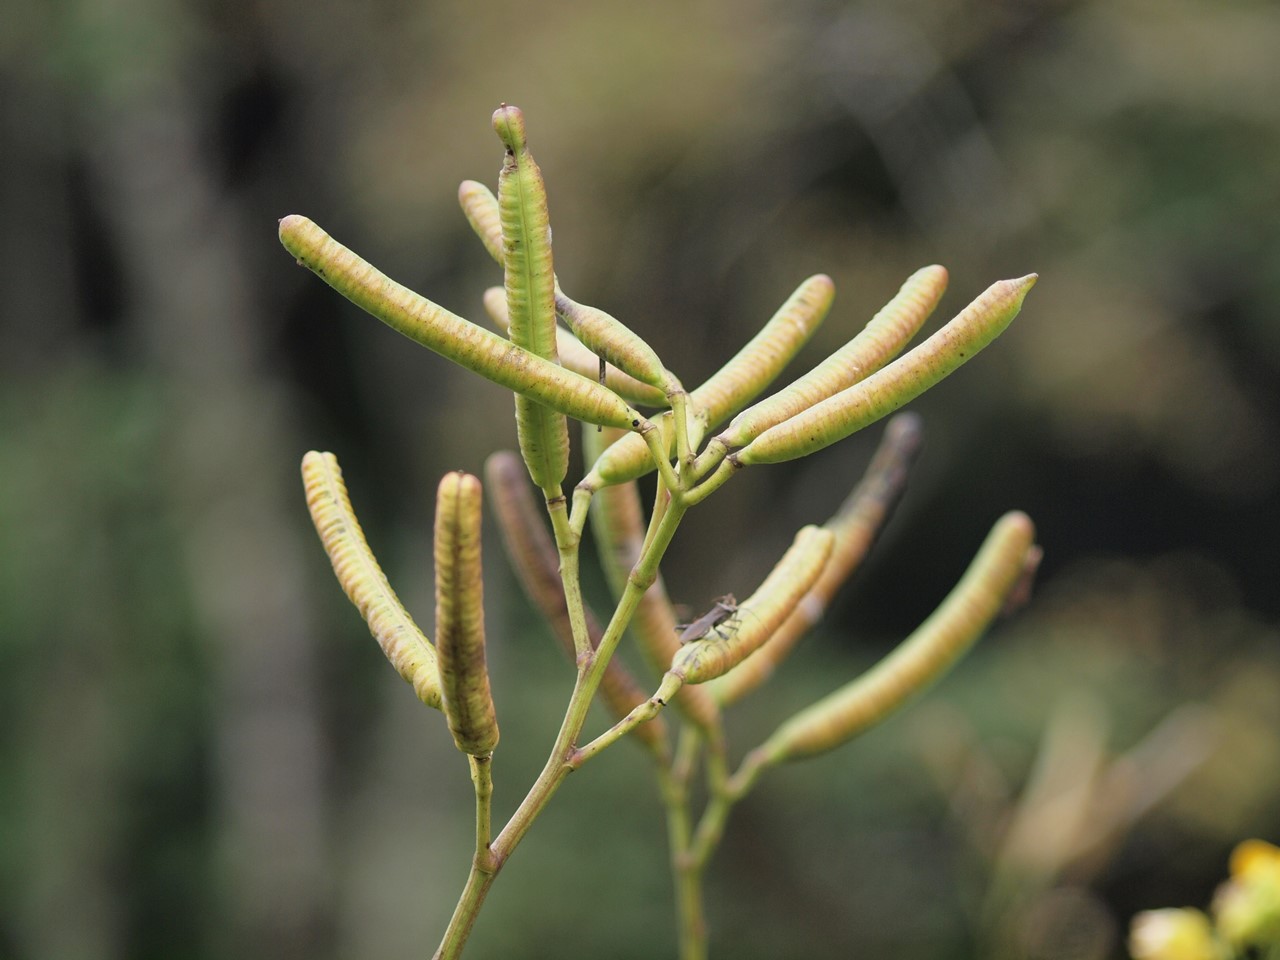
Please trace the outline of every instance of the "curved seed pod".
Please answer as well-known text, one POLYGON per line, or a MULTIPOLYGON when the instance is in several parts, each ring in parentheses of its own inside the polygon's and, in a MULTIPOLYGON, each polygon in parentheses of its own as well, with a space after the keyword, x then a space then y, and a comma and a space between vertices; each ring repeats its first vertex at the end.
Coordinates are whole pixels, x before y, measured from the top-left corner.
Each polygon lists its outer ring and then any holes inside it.
POLYGON ((944 378, 997 337, 1017 315, 1025 297, 1038 277, 1033 273, 1018 280, 998 281, 931 337, 875 374, 760 434, 743 449, 727 458, 738 465, 780 462, 808 455, 852 434, 907 403, 944 378))
POLYGON ((921 429, 919 417, 912 413, 899 413, 889 421, 883 439, 862 480, 823 528, 832 531, 835 538, 831 556, 813 586, 783 623, 759 650, 736 668, 711 683, 711 690, 720 704, 734 703, 766 681, 797 644, 822 618, 835 593, 860 565, 905 489, 907 474, 920 446, 921 429))
POLYGON ((666 371, 657 354, 644 340, 611 315, 597 308, 580 304, 558 291, 555 298, 556 310, 578 338, 589 350, 634 378, 665 392, 670 386, 674 378, 666 371))
MULTIPOLYGON (((602 564, 614 596, 620 598, 628 574, 638 560, 645 533, 645 522, 638 488, 634 482, 607 487, 595 499, 590 517, 602 564)), ((641 599, 630 623, 629 630, 651 668, 659 674, 666 670, 679 648, 677 619, 660 573, 641 599)), ((682 686, 672 702, 679 712, 702 730, 711 732, 719 730, 719 711, 708 691, 695 686, 682 686)), ((596 434, 592 431, 585 435, 587 453, 596 441, 596 434)))
POLYGON ((830 556, 835 538, 831 532, 815 526, 806 526, 799 531, 792 545, 755 593, 738 608, 733 627, 726 633, 723 628, 718 628, 704 638, 688 643, 674 656, 669 672, 688 684, 702 683, 722 675, 740 663, 761 646, 785 620, 811 588, 830 556))
POLYGON ((864 379, 899 353, 933 312, 947 287, 948 275, 945 268, 934 264, 919 270, 906 280, 898 292, 855 337, 817 366, 785 388, 740 413, 715 441, 730 449, 745 445, 765 430, 788 419, 807 408, 864 379))
POLYGON ((904 642, 866 673, 786 721, 756 752, 769 763, 809 756, 834 748, 875 725, 942 675, 970 648, 999 613, 1008 595, 1023 574, 1026 558, 1034 543, 1034 526, 1022 512, 1011 512, 1002 517, 994 526, 966 573, 940 606, 904 642))
POLYGON ((280 220, 280 240, 295 258, 353 303, 399 332, 452 361, 492 381, 582 421, 625 429, 637 429, 646 421, 615 394, 594 381, 572 373, 444 309, 394 281, 336 241, 306 217, 292 215, 280 220))
MULTIPOLYGON (((605 386, 627 402, 639 406, 664 407, 669 404, 662 390, 641 382, 624 373, 611 364, 606 364, 605 386)), ((568 331, 557 327, 557 348, 560 366, 593 380, 598 377, 598 358, 568 331)), ((504 332, 509 328, 504 288, 500 287, 490 287, 485 291, 483 300, 487 311, 495 324, 504 332)))
MULTIPOLYGON (((718 371, 689 395, 689 408, 691 415, 705 421, 709 427, 717 426, 748 403, 772 382, 810 338, 827 315, 834 297, 834 283, 825 275, 815 275, 802 283, 757 335, 718 371)), ((639 478, 656 467, 643 438, 622 437, 600 456, 579 486, 591 490, 639 478)), ((669 447, 675 440, 660 420, 664 435, 670 438, 669 447)))
POLYGON ((489 253, 500 266, 504 264, 502 225, 497 199, 486 185, 473 180, 464 180, 459 187, 459 202, 468 222, 489 253))
POLYGON ((475 476, 456 471, 443 477, 437 492, 434 543, 436 603, 436 635, 444 712, 458 749, 475 757, 489 756, 500 738, 486 665, 481 558, 481 484, 475 476))
POLYGON ((834 283, 828 275, 819 274, 806 279, 778 310, 761 331, 718 371, 690 394, 691 408, 705 416, 710 426, 716 426, 735 413, 766 389, 811 337, 828 314, 835 295, 834 283))
POLYGON ((343 590, 365 619, 373 636, 396 671, 410 684, 421 701, 431 707, 442 709, 442 698, 435 650, 397 598, 368 545, 351 505, 337 460, 333 454, 310 451, 301 462, 308 509, 343 590))
MULTIPOLYGON (((498 198, 502 237, 509 336, 512 342, 546 359, 558 362, 556 339, 555 287, 547 197, 541 173, 526 145, 523 115, 517 107, 503 105, 493 114, 493 126, 507 148, 500 176, 498 198)), ((545 491, 557 491, 567 472, 569 451, 567 427, 564 415, 519 394, 515 399, 518 443, 532 480, 545 491)))
MULTIPOLYGON (((576 654, 564 592, 558 570, 558 552, 547 531, 540 507, 533 496, 520 459, 511 452, 501 451, 490 456, 484 467, 490 498, 511 564, 526 594, 548 622, 566 655, 571 659, 576 654)), ((602 698, 610 711, 620 720, 649 697, 621 662, 615 658, 607 666, 600 688, 602 698)), ((665 749, 667 737, 665 725, 660 716, 635 728, 633 734, 653 747, 665 749)), ((593 649, 598 647, 603 631, 590 609, 585 609, 587 628, 593 649)))

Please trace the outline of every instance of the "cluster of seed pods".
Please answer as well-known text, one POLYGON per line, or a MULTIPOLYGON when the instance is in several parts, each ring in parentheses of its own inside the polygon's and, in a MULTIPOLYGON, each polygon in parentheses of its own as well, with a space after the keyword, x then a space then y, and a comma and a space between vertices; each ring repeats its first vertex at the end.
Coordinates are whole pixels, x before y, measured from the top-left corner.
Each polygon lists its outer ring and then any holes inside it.
MULTIPOLYGON (((366 312, 433 352, 513 392, 519 454, 496 453, 486 465, 486 485, 510 557, 525 591, 580 667, 600 657, 599 690, 618 723, 576 756, 575 764, 630 732, 661 760, 667 757, 667 729, 659 714, 669 701, 711 743, 721 736, 720 711, 757 689, 815 624, 837 589, 855 570, 896 501, 919 443, 920 423, 911 413, 895 416, 863 481, 831 520, 803 528, 763 582, 740 605, 727 599, 682 632, 656 566, 675 521, 743 468, 805 457, 890 415, 961 366, 1002 333, 1018 313, 1036 275, 995 283, 915 348, 906 347, 932 315, 947 289, 948 273, 939 265, 922 267, 850 340, 784 388, 765 394, 830 313, 836 289, 822 273, 805 279, 752 338, 712 376, 689 392, 644 339, 608 312, 573 300, 561 288, 554 267, 546 187, 528 146, 524 116, 505 104, 492 117, 505 153, 495 192, 477 181, 464 181, 457 196, 466 218, 504 275, 483 299, 496 332, 457 315, 389 278, 300 215, 280 220, 279 239, 296 260, 366 312), (576 551, 589 512, 608 580, 626 616, 603 629, 577 593, 576 551), (610 656, 626 620, 661 683, 654 695, 610 656), (571 518, 561 489, 569 467, 569 418, 592 426, 584 432, 588 468, 575 490, 571 518), (659 469, 658 499, 647 529, 635 480, 659 469), (547 503, 556 537, 549 536, 529 481, 547 503)), ((481 480, 460 471, 446 476, 438 489, 435 526, 436 612, 434 645, 399 603, 364 538, 333 454, 311 452, 302 463, 308 506, 339 580, 392 664, 425 704, 441 709, 459 750, 487 762, 498 741, 498 723, 486 663, 480 542, 481 480)), ((934 614, 880 665, 780 725, 743 763, 740 788, 767 766, 831 749, 866 730, 945 671, 997 616, 1039 556, 1029 518, 1014 511, 999 520, 968 571, 934 614)))

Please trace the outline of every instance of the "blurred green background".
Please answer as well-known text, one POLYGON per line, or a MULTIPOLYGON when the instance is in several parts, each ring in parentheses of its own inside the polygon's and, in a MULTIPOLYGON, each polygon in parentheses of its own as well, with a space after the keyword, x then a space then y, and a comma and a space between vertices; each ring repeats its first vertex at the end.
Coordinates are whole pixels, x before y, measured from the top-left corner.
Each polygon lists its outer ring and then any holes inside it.
MULTIPOLYGON (((1113 958, 1135 909, 1207 902, 1237 839, 1280 836, 1280 612, 1275 545, 1280 526, 1280 7, 1270 0, 957 0, 540 4, 16 0, 0 34, 0 958, 418 958, 433 951, 466 872, 471 801, 465 763, 440 722, 391 671, 337 587, 306 517, 296 465, 310 447, 337 452, 371 541, 409 608, 431 623, 430 505, 437 478, 515 442, 509 397, 390 333, 293 265, 274 237, 277 217, 302 212, 391 274, 465 316, 480 317, 480 293, 500 278, 455 206, 461 178, 495 181, 502 154, 488 117, 499 101, 520 104, 549 187, 559 275, 575 296, 613 311, 643 333, 687 383, 698 383, 755 330, 803 277, 824 270, 837 280, 837 308, 796 366, 814 362, 850 336, 917 266, 940 261, 952 271, 944 319, 996 279, 1041 273, 1021 318, 993 348, 912 407, 925 417, 926 446, 906 498, 866 568, 791 665, 731 718, 736 752, 888 649, 934 607, 1000 512, 1017 506, 1036 518, 1046 554, 1035 600, 916 708, 840 752, 772 774, 736 813, 708 884, 716 957, 1113 958)), ((624 743, 568 783, 496 885, 470 947, 474 957, 668 957, 675 949, 660 810, 640 752, 624 743)), ((878 429, 799 463, 748 471, 690 517, 664 570, 675 600, 700 609, 721 592, 748 593, 802 523, 823 521, 861 474, 878 429)), ((496 762, 496 816, 506 817, 540 767, 572 678, 517 592, 495 539, 487 551, 490 657, 504 734, 496 762)))

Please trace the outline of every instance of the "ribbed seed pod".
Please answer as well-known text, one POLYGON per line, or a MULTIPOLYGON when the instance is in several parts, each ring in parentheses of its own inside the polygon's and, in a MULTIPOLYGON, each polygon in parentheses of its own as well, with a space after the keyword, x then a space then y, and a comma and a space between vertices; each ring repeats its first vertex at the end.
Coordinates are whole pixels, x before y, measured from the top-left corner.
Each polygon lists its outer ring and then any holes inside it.
POLYGON ((801 529, 787 552, 752 596, 739 606, 729 628, 718 627, 705 637, 688 643, 675 654, 668 673, 678 676, 687 684, 702 683, 723 675, 758 649, 787 618, 816 581, 832 552, 835 537, 831 532, 812 525, 801 529))
MULTIPOLYGON (((499 451, 486 460, 485 473, 490 498, 512 567, 526 594, 548 622, 566 655, 572 660, 575 655, 573 635, 562 584, 558 573, 559 557, 542 517, 543 512, 533 496, 520 459, 510 451, 499 451)), ((621 662, 615 658, 610 661, 601 682, 600 691, 604 703, 616 718, 622 719, 635 707, 647 700, 648 696, 621 662)), ((632 730, 637 739, 664 750, 667 739, 666 727, 660 716, 632 730)), ((590 609, 585 609, 587 629, 593 650, 598 647, 603 631, 590 609)))
POLYGON ((504 261, 502 226, 498 201, 489 188, 483 184, 473 180, 464 180, 459 186, 459 202, 468 222, 491 256, 499 265, 503 265, 504 261))
POLYGON ((302 460, 302 473, 309 512, 343 590, 360 612, 389 662, 412 687, 420 700, 429 706, 442 709, 442 698, 435 650, 397 598, 370 549, 351 505, 337 460, 333 454, 310 451, 302 460))
POLYGON ((644 340, 611 315, 597 308, 577 303, 559 291, 555 299, 556 310, 580 341, 590 350, 629 375, 664 392, 675 379, 666 371, 657 354, 644 340))
POLYGON ((1034 274, 1017 280, 998 281, 927 340, 871 376, 767 430, 729 459, 740 465, 780 462, 808 455, 846 437, 904 405, 947 376, 997 337, 1019 313, 1024 298, 1038 277, 1034 274))
MULTIPOLYGON (((709 428, 714 428, 742 408, 769 385, 808 341, 829 312, 834 296, 834 283, 825 275, 815 275, 801 284, 756 336, 719 370, 689 395, 690 415, 704 420, 709 428)), ((642 437, 622 437, 600 456, 579 486, 592 490, 638 478, 657 468, 642 437)))
POLYGON ((936 265, 923 268, 907 279, 898 292, 854 338, 810 371, 779 392, 755 404, 738 415, 716 440, 729 449, 745 445, 765 430, 866 378, 899 353, 933 312, 946 289, 948 278, 945 268, 936 265))
MULTIPOLYGON (((590 517, 602 564, 615 598, 621 596, 628 574, 638 559, 644 537, 645 523, 637 485, 633 482, 611 486, 602 490, 594 501, 590 517)), ((677 619, 660 573, 641 599, 628 628, 655 674, 664 672, 679 649, 677 619)), ((719 711, 707 690, 696 686, 683 686, 672 703, 680 713, 704 731, 717 731, 719 724, 719 711)), ((593 430, 585 434, 587 452, 596 438, 593 430)))
POLYGON ((486 664, 481 555, 481 482, 475 477, 462 472, 447 473, 439 485, 436 503, 434 552, 436 599, 436 635, 444 712, 458 749, 475 757, 489 756, 498 741, 499 732, 486 664))
POLYGON ((836 592, 860 565, 905 489, 907 474, 919 448, 921 431, 919 417, 911 413, 899 413, 889 421, 882 441, 863 479, 823 528, 832 531, 835 538, 831 556, 814 585, 783 623, 759 650, 736 668, 711 683, 711 689, 719 704, 735 703, 766 681, 797 644, 822 618, 836 592))
MULTIPOLYGON (((627 402, 639 406, 664 407, 669 404, 662 390, 641 382, 626 374, 611 364, 606 364, 604 385, 627 402)), ((598 379, 598 357, 579 341, 567 330, 557 326, 557 348, 560 366, 591 379, 598 379)), ((483 300, 486 310, 496 325, 505 333, 509 325, 504 288, 492 287, 485 291, 483 300)))
POLYGON ((644 422, 640 414, 607 388, 513 344, 435 304, 394 281, 338 243, 307 218, 292 214, 280 221, 280 239, 289 252, 342 295, 390 327, 452 361, 492 381, 571 416, 590 423, 635 430, 644 422))
POLYGON ((963 577, 935 612, 903 643, 866 673, 788 720, 755 752, 771 763, 809 756, 834 748, 880 722, 911 697, 919 693, 949 669, 983 633, 1002 608, 1007 597, 1024 573, 1026 558, 1034 543, 1034 526, 1023 512, 1010 512, 997 522, 963 577))
MULTIPOLYGON (((556 340, 555 285, 546 192, 539 168, 527 149, 523 117, 519 108, 503 105, 493 114, 493 126, 507 149, 500 176, 498 198, 503 244, 503 258, 510 341, 546 359, 558 362, 556 340)), ((545 491, 557 491, 567 472, 569 450, 567 424, 562 414, 519 394, 515 400, 519 448, 535 484, 545 491)))

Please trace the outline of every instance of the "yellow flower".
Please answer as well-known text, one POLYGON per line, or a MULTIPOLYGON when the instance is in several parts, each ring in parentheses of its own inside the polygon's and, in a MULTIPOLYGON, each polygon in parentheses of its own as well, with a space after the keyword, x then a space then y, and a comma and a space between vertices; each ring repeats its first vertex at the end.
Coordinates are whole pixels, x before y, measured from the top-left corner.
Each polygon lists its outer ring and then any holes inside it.
POLYGON ((1221 953, 1215 940, 1208 917, 1199 910, 1188 909, 1162 909, 1139 913, 1132 922, 1129 941, 1129 949, 1133 960, 1219 960, 1221 953))
POLYGON ((1280 848, 1260 840, 1248 840, 1237 846, 1230 859, 1231 878, 1220 887, 1215 897, 1213 907, 1219 929, 1229 942, 1238 947, 1264 947, 1280 945, 1280 848))

